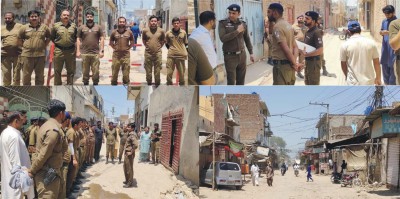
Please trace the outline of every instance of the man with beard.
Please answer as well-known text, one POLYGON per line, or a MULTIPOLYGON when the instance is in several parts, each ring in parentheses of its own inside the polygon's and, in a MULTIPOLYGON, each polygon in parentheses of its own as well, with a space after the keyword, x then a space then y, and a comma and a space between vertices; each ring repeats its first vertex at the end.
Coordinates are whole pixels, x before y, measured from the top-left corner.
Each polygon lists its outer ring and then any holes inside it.
POLYGON ((294 33, 293 29, 289 23, 282 18, 284 9, 281 4, 277 3, 273 3, 269 5, 268 12, 268 17, 270 22, 275 22, 275 24, 272 32, 271 47, 272 45, 273 78, 273 85, 295 85, 295 72, 301 70, 304 64, 297 63, 298 49, 297 45, 295 41, 294 33))
POLYGON ((108 159, 110 155, 113 163, 114 163, 114 153, 115 143, 117 139, 117 133, 115 128, 114 127, 113 122, 109 122, 109 129, 108 127, 105 131, 105 137, 107 141, 106 146, 106 164, 108 164, 108 159))
POLYGON ((45 25, 40 23, 39 20, 40 12, 35 10, 28 11, 29 23, 21 27, 18 36, 18 45, 22 47, 22 52, 20 56, 19 64, 21 65, 23 72, 23 85, 31 85, 31 76, 34 70, 35 72, 35 85, 43 85, 44 83, 45 52, 47 46, 50 41, 50 32, 49 28, 45 25))
POLYGON ((16 23, 14 22, 15 14, 11 12, 6 12, 4 16, 5 26, 2 26, 1 33, 2 50, 1 53, 2 58, 1 61, 1 67, 3 83, 3 86, 10 86, 12 81, 14 86, 20 85, 21 72, 21 68, 18 64, 18 59, 21 52, 21 48, 18 44, 18 38, 17 38, 19 30, 22 26, 22 24, 16 23))
MULTIPOLYGON (((295 37, 296 40, 299 41, 303 42, 304 40, 305 34, 308 30, 307 26, 304 25, 304 17, 305 16, 301 15, 297 17, 297 24, 293 24, 294 33, 295 37)), ((298 62, 300 63, 304 63, 304 55, 300 53, 299 54, 298 62)), ((298 70, 297 75, 300 78, 304 78, 303 74, 302 74, 300 70, 299 72, 298 70)))
POLYGON ((111 85, 118 85, 118 75, 121 67, 123 75, 123 84, 128 85, 130 81, 129 77, 130 69, 130 50, 134 45, 134 39, 133 34, 130 30, 126 29, 126 18, 122 17, 118 17, 118 28, 111 33, 109 45, 114 49, 113 53, 112 62, 112 74, 111 85))
POLYGON ((148 85, 152 85, 152 72, 154 66, 154 73, 155 85, 156 87, 160 85, 160 73, 162 66, 162 52, 161 50, 165 42, 165 34, 164 30, 157 26, 157 17, 153 15, 149 19, 150 24, 149 28, 143 30, 142 37, 143 44, 145 45, 145 58, 144 67, 146 71, 146 80, 148 85))
POLYGON ((186 47, 188 43, 187 35, 185 31, 180 28, 180 19, 176 17, 172 18, 173 29, 166 33, 166 46, 168 49, 167 68, 167 85, 172 85, 172 76, 176 65, 179 75, 179 85, 185 85, 185 76, 184 78, 185 70, 185 61, 187 58, 187 52, 186 47))
POLYGON ((61 176, 61 168, 63 164, 63 155, 66 150, 64 143, 66 141, 63 137, 62 127, 61 123, 65 120, 65 110, 66 108, 64 103, 58 100, 52 99, 48 105, 48 113, 51 118, 39 129, 36 148, 36 157, 32 161, 32 165, 28 172, 30 177, 34 178, 39 197, 37 198, 57 198, 60 190, 61 180, 58 176, 61 176))
POLYGON ((216 28, 216 20, 215 13, 211 11, 204 11, 199 16, 200 22, 200 26, 193 30, 188 40, 188 85, 211 85, 215 84, 215 79, 214 75, 213 68, 217 67, 217 56, 212 39, 209 33, 216 28))
POLYGON ((323 48, 322 31, 316 27, 319 15, 318 13, 313 11, 305 12, 305 26, 309 27, 305 35, 304 43, 309 45, 317 49, 309 53, 301 49, 300 48, 300 53, 304 55, 306 60, 305 77, 305 85, 319 85, 320 83, 321 58, 321 54, 323 53, 323 48))
POLYGON ((222 49, 223 50, 225 66, 227 74, 227 85, 244 85, 245 81, 246 69, 246 59, 245 45, 249 52, 251 61, 254 62, 253 47, 250 40, 249 34, 247 28, 247 24, 243 21, 239 19, 240 13, 240 6, 236 4, 232 4, 227 8, 229 11, 229 17, 225 19, 219 21, 219 38, 223 44, 222 49))
POLYGON ((94 14, 92 11, 86 12, 86 24, 81 25, 78 29, 77 36, 77 52, 76 57, 82 57, 83 82, 84 86, 89 84, 89 78, 90 69, 92 72, 92 77, 93 85, 98 85, 99 79, 99 67, 100 63, 99 59, 104 57, 104 35, 102 27, 94 23, 94 14), (98 45, 100 40, 100 46, 98 45))
POLYGON ((60 17, 61 21, 54 24, 51 33, 51 39, 55 45, 54 54, 54 85, 62 85, 61 75, 64 63, 67 71, 67 85, 72 85, 73 84, 76 67, 76 49, 75 45, 77 37, 77 28, 75 24, 69 21, 70 13, 68 10, 63 10, 60 17))
POLYGON ((100 152, 103 141, 104 143, 103 138, 104 128, 102 128, 101 123, 101 121, 97 121, 97 125, 94 129, 95 139, 95 143, 94 158, 96 162, 100 159, 100 152))
POLYGON ((382 70, 384 82, 387 85, 396 85, 396 78, 394 70, 394 64, 396 60, 396 56, 395 52, 389 44, 389 26, 391 22, 397 19, 395 15, 395 8, 391 5, 386 5, 382 10, 386 18, 382 22, 380 34, 382 37, 382 44, 381 57, 380 62, 382 66, 382 70))

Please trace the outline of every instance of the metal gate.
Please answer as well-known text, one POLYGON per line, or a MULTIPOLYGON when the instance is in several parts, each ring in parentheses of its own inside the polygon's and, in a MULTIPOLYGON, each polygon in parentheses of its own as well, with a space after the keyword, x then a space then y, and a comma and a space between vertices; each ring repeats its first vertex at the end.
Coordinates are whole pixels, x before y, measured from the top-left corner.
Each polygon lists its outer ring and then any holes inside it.
POLYGON ((397 188, 399 185, 399 176, 400 150, 400 137, 396 137, 398 138, 389 138, 388 143, 388 152, 387 158, 388 156, 387 163, 387 184, 389 184, 389 186, 397 188))
POLYGON ((30 122, 30 119, 34 117, 42 117, 49 118, 49 116, 45 107, 39 106, 32 106, 30 102, 27 100, 23 98, 16 96, 10 100, 8 104, 8 110, 11 111, 15 111, 26 110, 27 112, 27 117, 28 121, 27 125, 29 126, 30 122))
POLYGON ((161 147, 160 151, 161 155, 161 162, 164 166, 168 168, 172 168, 175 174, 178 174, 179 170, 180 150, 182 133, 183 121, 183 108, 179 110, 172 112, 164 113, 162 117, 161 132, 162 132, 161 147))
MULTIPOLYGON (((263 56, 263 51, 264 49, 262 44, 264 31, 262 4, 263 3, 259 1, 249 0, 244 0, 240 2, 236 0, 218 0, 213 2, 215 2, 215 6, 214 11, 216 15, 217 21, 221 20, 227 18, 228 14, 227 8, 232 4, 238 4, 241 8, 241 19, 246 22, 251 42, 253 46, 253 51, 255 60, 260 60, 263 56)), ((222 47, 222 43, 220 39, 219 40, 218 27, 219 23, 217 22, 217 25, 215 35, 217 47, 218 64, 224 63, 222 47)), ((246 48, 247 60, 247 64, 251 64, 248 52, 246 48)))

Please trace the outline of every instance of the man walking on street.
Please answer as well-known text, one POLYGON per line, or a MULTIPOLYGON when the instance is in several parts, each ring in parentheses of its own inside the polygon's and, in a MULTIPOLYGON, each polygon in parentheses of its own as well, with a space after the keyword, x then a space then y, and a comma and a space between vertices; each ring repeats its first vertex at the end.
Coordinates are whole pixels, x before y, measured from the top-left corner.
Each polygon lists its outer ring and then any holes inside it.
POLYGON ((132 26, 131 31, 133 34, 134 38, 134 42, 133 51, 136 51, 136 46, 138 37, 141 37, 141 32, 139 28, 139 27, 135 21, 133 24, 133 28, 132 26))
POLYGON ((133 185, 133 174, 134 176, 133 162, 135 155, 135 151, 138 147, 138 143, 134 132, 134 126, 130 124, 128 128, 129 134, 124 147, 125 156, 124 157, 124 167, 125 181, 122 183, 126 184, 122 187, 127 188, 134 186, 133 185))
POLYGON ((73 85, 76 68, 76 48, 75 44, 77 39, 77 29, 76 25, 69 20, 70 16, 70 12, 67 10, 63 10, 60 17, 61 21, 54 24, 54 25, 51 31, 51 41, 55 44, 54 55, 54 85, 62 85, 62 81, 61 77, 64 64, 67 71, 67 85, 73 85))
POLYGON ((382 42, 382 47, 380 64, 382 65, 382 70, 384 82, 387 85, 396 85, 396 78, 394 70, 394 64, 397 58, 395 52, 392 48, 389 43, 389 26, 391 22, 397 19, 395 15, 395 8, 391 5, 386 5, 382 10, 386 18, 382 22, 380 34, 383 37, 382 42))
POLYGON ((313 11, 305 12, 305 25, 309 28, 305 35, 304 43, 309 45, 317 49, 309 53, 300 48, 299 50, 304 56, 306 61, 305 74, 305 85, 320 85, 320 78, 321 62, 320 60, 323 53, 323 41, 322 34, 321 30, 316 27, 319 14, 313 11))
POLYGON ((173 29, 166 33, 166 47, 168 48, 167 65, 166 63, 167 71, 167 85, 172 85, 172 76, 176 66, 179 76, 179 85, 185 85, 185 76, 184 78, 185 70, 185 60, 187 60, 188 54, 186 48, 188 44, 188 40, 186 32, 180 28, 180 19, 176 17, 172 19, 173 29))
POLYGON ((223 44, 222 49, 223 50, 225 66, 227 74, 227 85, 244 85, 245 81, 246 71, 247 66, 246 65, 247 57, 246 59, 245 45, 249 52, 250 56, 250 60, 254 63, 253 47, 250 40, 248 28, 246 22, 239 19, 240 14, 240 6, 236 4, 232 4, 227 8, 229 11, 229 17, 225 19, 219 21, 219 28, 218 30, 220 39, 223 44))
POLYGON ((18 44, 18 34, 19 30, 22 26, 22 24, 14 22, 15 14, 11 12, 6 12, 4 16, 4 20, 5 24, 1 30, 1 41, 2 45, 1 50, 1 69, 3 82, 3 86, 10 86, 12 82, 15 87, 20 85, 21 72, 21 68, 18 62, 19 57, 21 53, 21 48, 18 44))
POLYGON ((130 73, 130 50, 134 44, 134 38, 132 32, 126 28, 126 18, 122 17, 118 17, 118 28, 111 33, 109 45, 114 49, 112 59, 112 74, 111 85, 118 85, 118 75, 121 68, 123 75, 123 84, 128 85, 130 81, 129 75, 130 73))
MULTIPOLYGON (((296 40, 299 41, 304 42, 305 35, 308 30, 307 26, 304 23, 304 17, 305 16, 301 15, 297 17, 297 24, 293 24, 294 34, 296 40)), ((303 54, 299 53, 298 62, 303 64, 305 59, 303 54)), ((303 79, 304 77, 300 70, 299 72, 298 70, 297 75, 298 77, 303 79)))
POLYGON ((40 12, 35 10, 28 11, 29 23, 21 27, 18 34, 18 44, 22 49, 19 62, 22 68, 23 74, 23 85, 31 85, 31 76, 34 70, 35 72, 35 85, 38 86, 44 85, 44 81, 45 55, 46 48, 50 40, 50 36, 51 34, 49 29, 46 25, 39 23, 40 12))
POLYGON ((157 17, 153 15, 149 19, 150 25, 148 29, 144 29, 142 36, 142 41, 146 48, 145 51, 145 60, 144 67, 146 71, 146 80, 148 85, 152 85, 152 72, 154 67, 154 73, 155 85, 156 87, 160 85, 160 73, 162 66, 162 52, 161 50, 165 42, 165 33, 163 29, 158 26, 157 17))
POLYGON ((341 47, 340 51, 341 67, 346 79, 347 85, 381 85, 381 70, 379 62, 379 56, 378 49, 375 43, 372 39, 367 38, 360 35, 361 31, 361 25, 356 21, 352 21, 348 23, 348 30, 351 36, 341 47))
POLYGON ((295 72, 301 70, 304 64, 297 63, 298 49, 297 45, 295 41, 294 33, 293 29, 289 23, 283 19, 283 12, 284 10, 281 4, 277 3, 273 3, 269 5, 268 12, 268 17, 270 22, 275 24, 272 33, 271 46, 272 53, 271 51, 273 66, 273 85, 295 85, 295 72))
POLYGON ((48 113, 51 118, 39 129, 36 148, 36 155, 32 162, 32 167, 28 170, 28 174, 33 177, 36 185, 39 198, 57 198, 59 194, 61 182, 57 176, 61 175, 61 169, 63 162, 63 154, 67 149, 63 143, 66 141, 63 137, 63 133, 61 129, 61 123, 64 121, 66 108, 64 103, 58 100, 51 100, 48 105, 48 113))
POLYGON ((86 24, 81 25, 78 29, 77 34, 77 52, 76 57, 82 57, 82 70, 83 76, 82 80, 84 85, 89 85, 89 78, 90 69, 92 72, 92 77, 93 85, 98 85, 99 81, 99 69, 100 61, 99 59, 104 57, 104 31, 102 27, 94 23, 94 13, 91 11, 86 11, 86 24))
POLYGON ((307 176, 307 181, 308 183, 310 179, 313 183, 313 181, 311 171, 311 164, 309 164, 307 168, 307 172, 306 170, 307 176))
POLYGON ((268 186, 272 186, 273 181, 274 171, 271 165, 271 163, 268 163, 266 170, 266 174, 267 182, 268 186))

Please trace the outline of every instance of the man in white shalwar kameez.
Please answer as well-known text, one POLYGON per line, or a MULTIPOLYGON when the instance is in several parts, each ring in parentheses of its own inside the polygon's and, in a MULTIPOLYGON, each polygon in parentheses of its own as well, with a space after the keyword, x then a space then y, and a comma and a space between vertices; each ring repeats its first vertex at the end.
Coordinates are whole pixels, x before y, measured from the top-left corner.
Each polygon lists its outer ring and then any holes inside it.
POLYGON ((254 163, 251 167, 252 180, 253 186, 258 186, 259 184, 259 167, 255 164, 254 163))
POLYGON ((1 133, 0 138, 0 150, 1 172, 2 173, 1 180, 1 192, 2 198, 13 199, 20 199, 24 198, 24 195, 27 195, 28 199, 34 198, 34 189, 33 184, 29 189, 29 191, 24 194, 21 189, 14 189, 9 186, 9 183, 12 176, 11 173, 13 166, 18 165, 30 168, 31 164, 28 152, 26 146, 19 130, 23 125, 24 121, 22 117, 20 112, 14 112, 9 116, 9 120, 7 128, 1 133))

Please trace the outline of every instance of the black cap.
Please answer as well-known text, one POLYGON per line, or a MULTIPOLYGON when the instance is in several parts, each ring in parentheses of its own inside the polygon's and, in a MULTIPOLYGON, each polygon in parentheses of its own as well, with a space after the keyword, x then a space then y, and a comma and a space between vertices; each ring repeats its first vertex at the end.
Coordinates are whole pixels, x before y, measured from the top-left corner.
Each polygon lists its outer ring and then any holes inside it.
POLYGON ((311 11, 309 11, 305 13, 305 15, 310 17, 314 20, 317 21, 319 17, 319 14, 317 12, 311 11))
POLYGON ((37 117, 33 117, 30 119, 31 123, 32 123, 38 120, 38 118, 37 117))
POLYGON ((240 12, 240 6, 237 4, 231 4, 227 9, 231 11, 236 11, 240 12))
POLYGON ((282 12, 284 11, 283 6, 279 3, 273 3, 269 5, 268 9, 274 9, 278 10, 282 12))
POLYGON ((52 99, 49 103, 47 107, 50 117, 55 117, 59 112, 67 110, 66 109, 66 107, 64 103, 58 100, 54 99, 52 99))

